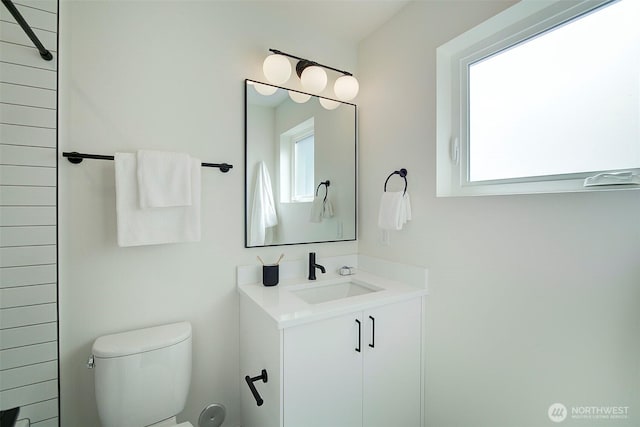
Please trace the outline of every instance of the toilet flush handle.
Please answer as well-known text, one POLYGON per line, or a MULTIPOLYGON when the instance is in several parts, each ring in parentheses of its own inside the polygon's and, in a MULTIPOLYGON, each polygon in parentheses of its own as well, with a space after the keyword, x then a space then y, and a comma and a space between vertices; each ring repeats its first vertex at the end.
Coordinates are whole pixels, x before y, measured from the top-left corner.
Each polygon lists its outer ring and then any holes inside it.
POLYGON ((90 356, 86 364, 86 367, 89 369, 93 369, 95 364, 94 357, 94 355, 90 355, 90 356))

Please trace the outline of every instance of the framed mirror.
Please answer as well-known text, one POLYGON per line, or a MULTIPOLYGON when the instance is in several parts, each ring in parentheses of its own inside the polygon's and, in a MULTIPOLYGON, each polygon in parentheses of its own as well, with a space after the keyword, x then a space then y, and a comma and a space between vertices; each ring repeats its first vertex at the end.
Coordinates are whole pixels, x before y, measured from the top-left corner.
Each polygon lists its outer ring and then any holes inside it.
POLYGON ((245 85, 245 247, 255 247, 356 240, 356 125, 357 109, 355 105, 247 79, 245 85))

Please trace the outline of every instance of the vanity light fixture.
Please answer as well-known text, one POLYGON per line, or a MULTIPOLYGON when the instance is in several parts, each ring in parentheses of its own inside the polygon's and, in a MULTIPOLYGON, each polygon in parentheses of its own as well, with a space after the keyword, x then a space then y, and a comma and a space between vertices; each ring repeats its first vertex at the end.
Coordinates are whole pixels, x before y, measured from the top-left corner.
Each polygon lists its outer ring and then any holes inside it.
POLYGON ((334 91, 338 99, 347 101, 351 100, 357 96, 359 89, 359 84, 356 78, 351 75, 344 75, 339 77, 334 84, 334 91))
POLYGON ((265 76, 269 82, 279 85, 289 80, 291 73, 291 65, 288 59, 284 56, 279 54, 270 55, 264 60, 263 67, 263 71, 265 76))
POLYGON ((309 92, 317 94, 323 91, 326 87, 328 78, 325 69, 344 74, 335 81, 334 90, 336 96, 339 100, 346 101, 352 100, 358 94, 359 88, 359 84, 356 78, 351 73, 328 66, 274 49, 269 49, 273 54, 268 56, 263 63, 263 71, 267 80, 274 84, 281 84, 285 82, 289 79, 291 72, 291 64, 287 58, 292 58, 298 61, 296 65, 296 72, 301 81, 303 88, 309 92))
MULTIPOLYGON (((307 90, 313 93, 318 94, 323 91, 326 87, 328 78, 326 73, 324 69, 319 66, 315 65, 310 65, 303 67, 296 67, 297 70, 302 68, 302 71, 298 73, 303 87, 307 90)), ((302 62, 297 63, 301 64, 302 62)))

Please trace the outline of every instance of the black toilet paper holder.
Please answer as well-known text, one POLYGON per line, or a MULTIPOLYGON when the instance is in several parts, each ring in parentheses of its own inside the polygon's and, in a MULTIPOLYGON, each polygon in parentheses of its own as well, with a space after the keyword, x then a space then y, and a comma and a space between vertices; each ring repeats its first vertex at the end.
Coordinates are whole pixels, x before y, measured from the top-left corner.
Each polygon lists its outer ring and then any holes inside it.
POLYGON ((267 383, 268 378, 266 370, 262 368, 261 375, 254 377, 250 377, 249 375, 245 376, 245 380, 250 389, 251 392, 256 401, 257 406, 261 406, 264 402, 257 390, 254 384, 255 381, 261 380, 265 383, 267 383))

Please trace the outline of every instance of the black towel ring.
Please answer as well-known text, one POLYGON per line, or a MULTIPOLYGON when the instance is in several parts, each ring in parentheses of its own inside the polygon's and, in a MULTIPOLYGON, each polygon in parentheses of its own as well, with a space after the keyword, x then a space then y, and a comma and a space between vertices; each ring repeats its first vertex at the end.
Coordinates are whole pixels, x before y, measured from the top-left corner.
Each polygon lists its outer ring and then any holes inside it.
POLYGON ((405 186, 403 195, 406 194, 408 183, 406 178, 407 174, 407 169, 402 168, 398 171, 395 171, 390 174, 385 181, 384 188, 384 192, 388 191, 387 190, 387 184, 389 180, 393 175, 397 174, 402 178, 403 178, 405 182, 405 186))
POLYGON ((325 195, 323 201, 323 203, 326 202, 328 194, 328 187, 330 186, 330 182, 329 180, 325 180, 327 181, 320 182, 316 189, 315 195, 316 197, 318 196, 318 192, 321 186, 324 185, 325 187, 325 195))

